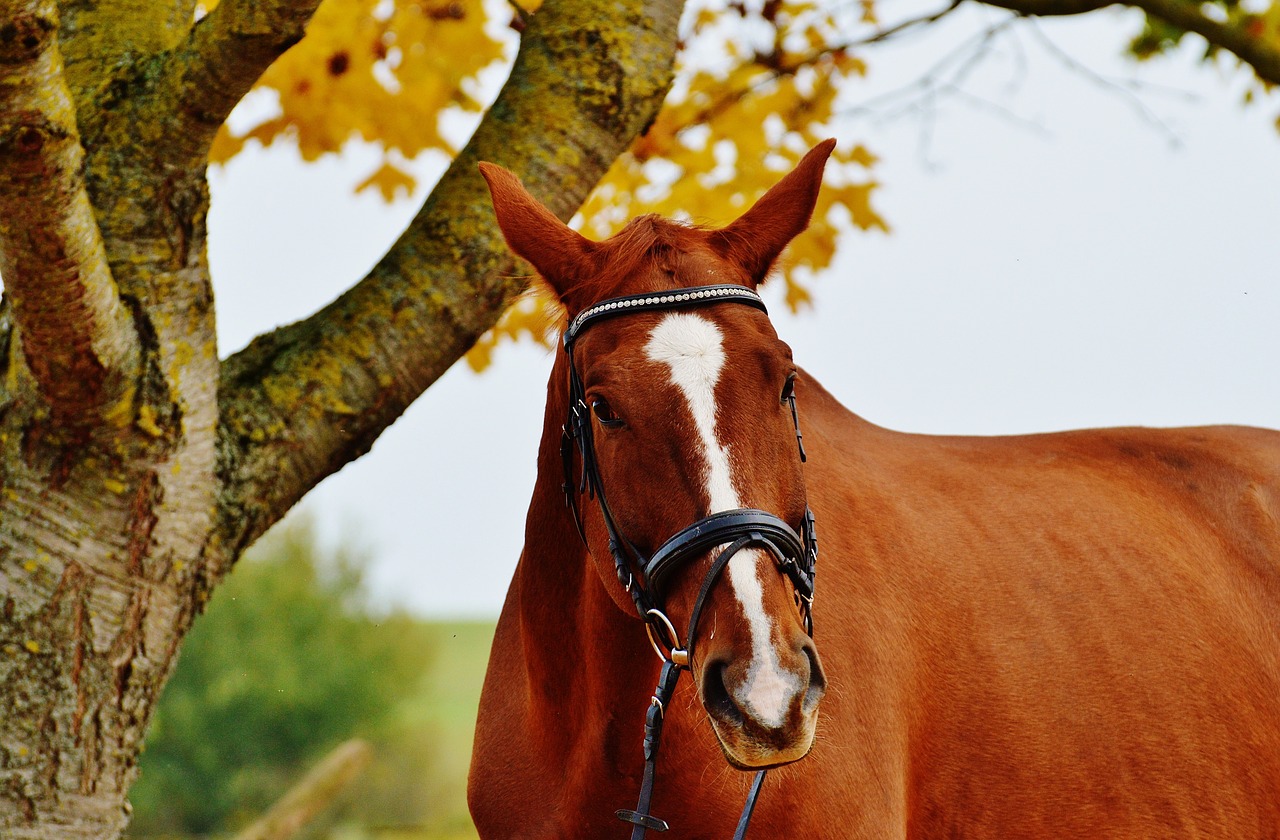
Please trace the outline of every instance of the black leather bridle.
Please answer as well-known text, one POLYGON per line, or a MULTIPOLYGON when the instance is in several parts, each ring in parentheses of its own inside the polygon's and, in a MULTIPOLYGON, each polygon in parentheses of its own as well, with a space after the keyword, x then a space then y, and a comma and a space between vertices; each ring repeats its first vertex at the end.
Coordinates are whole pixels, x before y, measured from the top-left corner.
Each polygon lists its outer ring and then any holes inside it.
MULTIPOLYGON (((792 582, 807 632, 812 636, 812 604, 817 545, 813 513, 806 507, 800 535, 777 515, 759 509, 739 509, 713 513, 680 530, 647 558, 621 533, 607 503, 595 453, 591 412, 574 357, 575 342, 589 326, 607 319, 631 313, 690 308, 722 303, 746 304, 768 314, 761 297, 741 285, 715 285, 612 298, 585 309, 570 322, 562 338, 569 366, 569 409, 561 444, 565 495, 584 545, 586 541, 576 496, 585 493, 598 502, 609 539, 609 547, 619 580, 629 594, 664 665, 647 713, 644 740, 645 769, 637 808, 616 811, 618 818, 633 825, 632 840, 643 840, 646 830, 667 831, 668 823, 648 814, 664 714, 681 672, 690 666, 694 633, 706 599, 729 559, 746 547, 766 550, 792 582), (665 584, 673 572, 718 546, 724 546, 705 576, 693 607, 683 647, 673 624, 663 611, 665 584), (575 478, 573 465, 575 447, 581 462, 581 473, 575 478)), ((755 778, 734 837, 739 840, 745 835, 766 771, 759 770, 755 778)), ((798 423, 794 393, 788 395, 801 461, 806 458, 798 423)))

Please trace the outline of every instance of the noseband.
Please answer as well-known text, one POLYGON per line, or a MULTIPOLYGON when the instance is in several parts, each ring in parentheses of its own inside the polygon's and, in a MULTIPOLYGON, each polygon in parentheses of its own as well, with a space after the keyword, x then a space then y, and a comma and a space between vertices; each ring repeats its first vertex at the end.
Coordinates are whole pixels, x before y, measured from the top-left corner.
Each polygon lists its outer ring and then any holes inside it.
MULTIPOLYGON (((637 809, 617 811, 618 818, 633 825, 632 840, 643 840, 646 830, 667 831, 667 822, 648 814, 664 713, 681 671, 690 667, 694 635, 705 601, 721 572, 735 554, 748 547, 766 550, 793 585, 806 630, 812 637, 812 604, 817 545, 813 513, 806 507, 801 535, 775 514, 753 508, 714 512, 677 532, 647 558, 620 532, 607 502, 596 459, 590 409, 574 357, 575 342, 590 325, 625 314, 691 308, 722 303, 739 303, 768 312, 761 298, 750 289, 733 285, 718 285, 612 298, 581 311, 566 328, 563 341, 569 365, 569 414, 563 429, 561 452, 565 475, 564 492, 583 543, 587 544, 576 497, 584 492, 599 503, 619 581, 630 595, 664 666, 647 713, 644 742, 645 770, 637 809), (692 610, 683 647, 675 628, 662 609, 666 583, 674 572, 708 553, 717 546, 724 546, 706 573, 692 610), (575 478, 572 459, 576 447, 581 461, 581 474, 575 478)), ((756 775, 734 837, 744 838, 766 771, 761 769, 756 775)), ((802 462, 806 456, 799 428, 794 394, 788 396, 802 462)))

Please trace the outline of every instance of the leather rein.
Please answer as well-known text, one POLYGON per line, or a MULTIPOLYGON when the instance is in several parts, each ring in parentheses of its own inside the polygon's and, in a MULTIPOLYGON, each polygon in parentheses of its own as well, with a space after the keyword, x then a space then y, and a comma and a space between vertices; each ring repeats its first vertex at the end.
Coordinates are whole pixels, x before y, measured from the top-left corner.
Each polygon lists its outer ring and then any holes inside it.
MULTIPOLYGON (((807 505, 800 535, 777 515, 758 509, 738 509, 709 514, 676 533, 647 558, 621 533, 607 503, 595 453, 591 412, 574 357, 574 343, 590 325, 625 314, 689 308, 722 303, 745 304, 767 313, 764 302, 755 292, 732 284, 679 289, 607 299, 582 311, 569 324, 562 339, 569 365, 569 410, 561 441, 565 496, 583 542, 587 544, 576 496, 584 493, 599 502, 619 582, 631 596, 653 646, 664 664, 647 712, 644 737, 645 768, 637 807, 616 811, 617 817, 633 826, 631 840, 643 840, 647 830, 666 831, 669 824, 649 813, 658 751, 665 712, 681 672, 690 668, 694 635, 706 598, 729 560, 739 551, 749 547, 766 550, 793 584, 807 633, 813 636, 812 605, 817 548, 814 516, 807 505), (705 576, 692 611, 683 647, 674 625, 662 610, 665 583, 674 571, 699 558, 718 545, 723 547, 705 576), (573 466, 575 448, 581 462, 581 473, 575 480, 573 466)), ((744 838, 767 770, 757 771, 733 838, 744 838)), ((806 460, 794 393, 788 395, 801 461, 806 460)))

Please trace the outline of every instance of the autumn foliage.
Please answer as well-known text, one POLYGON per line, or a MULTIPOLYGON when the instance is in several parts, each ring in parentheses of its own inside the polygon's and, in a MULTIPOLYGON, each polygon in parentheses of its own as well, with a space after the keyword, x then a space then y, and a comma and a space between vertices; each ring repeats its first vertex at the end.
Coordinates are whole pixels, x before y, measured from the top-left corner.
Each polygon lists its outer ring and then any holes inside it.
MULTIPOLYGON (((687 30, 675 87, 655 122, 612 167, 573 222, 591 238, 605 239, 636 214, 655 213, 696 223, 721 224, 736 216, 820 139, 829 135, 840 87, 867 72, 855 50, 843 47, 837 12, 814 0, 721 7, 706 3, 686 13, 687 30)), ((513 12, 510 6, 487 7, 478 0, 326 0, 318 10, 305 38, 270 69, 258 84, 278 97, 279 109, 239 133, 223 126, 210 156, 215 163, 227 160, 253 139, 265 145, 286 138, 296 143, 304 160, 339 151, 353 137, 381 145, 384 160, 356 189, 376 188, 388 200, 414 189, 414 178, 400 163, 430 149, 452 155, 455 151, 439 125, 452 112, 477 112, 482 108, 476 75, 504 57, 504 45, 496 35, 504 25, 519 29, 532 8, 513 12)), ((829 265, 840 234, 852 228, 889 230, 873 204, 875 155, 860 143, 845 141, 836 149, 810 232, 789 254, 781 268, 786 304, 794 310, 810 302, 809 278, 829 265)), ((535 294, 515 305, 466 357, 475 370, 484 368, 497 342, 523 337, 546 341, 559 316, 548 300, 535 294)), ((869 1, 859 7, 860 23, 875 22, 869 1)))
MULTIPOLYGON (((854 41, 848 33, 882 32, 874 0, 841 5, 820 0, 769 0, 727 3, 703 0, 687 6, 676 83, 657 119, 614 164, 571 223, 592 239, 608 238, 628 219, 648 212, 701 224, 722 224, 743 210, 820 138, 831 135, 841 91, 868 71, 862 52, 875 37, 854 41)), ((305 160, 338 151, 354 137, 380 146, 382 163, 355 187, 376 190, 388 200, 411 193, 417 182, 402 164, 424 152, 456 153, 441 126, 442 120, 483 110, 479 73, 500 63, 512 46, 500 36, 504 28, 521 31, 540 0, 486 4, 479 0, 325 0, 302 40, 264 75, 258 87, 275 93, 279 108, 240 131, 222 128, 211 152, 214 163, 226 161, 253 139, 267 145, 284 138, 294 141, 305 160)), ((840 137, 809 234, 789 252, 780 269, 786 305, 795 311, 811 302, 810 278, 829 265, 842 231, 889 229, 874 205, 876 155, 855 138, 840 137)), ((476 371, 485 368, 497 343, 523 337, 546 342, 558 326, 559 313, 536 291, 513 307, 465 357, 476 371)), ((1215 0, 1216 14, 1252 41, 1280 45, 1280 0, 1260 9, 1247 9, 1233 0, 1215 0)), ((1188 35, 1187 28, 1149 14, 1144 28, 1129 44, 1134 57, 1148 58, 1168 52, 1188 35)), ((1054 13, 1019 7, 1020 0, 993 3, 1019 11, 1054 13)), ((1261 73, 1244 97, 1269 84, 1261 73)), ((1221 48, 1210 41, 1205 58, 1217 57, 1221 48)))

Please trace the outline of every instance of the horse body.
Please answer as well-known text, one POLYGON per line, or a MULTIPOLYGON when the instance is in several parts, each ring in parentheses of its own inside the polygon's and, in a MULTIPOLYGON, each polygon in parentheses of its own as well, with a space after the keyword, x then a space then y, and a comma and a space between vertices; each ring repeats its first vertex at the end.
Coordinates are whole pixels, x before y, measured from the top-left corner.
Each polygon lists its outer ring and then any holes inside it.
MULTIPOLYGON (((933 437, 892 432, 858 418, 802 372, 796 386, 807 454, 802 489, 818 523, 821 550, 813 617, 826 688, 809 756, 771 771, 752 824, 752 836, 836 838, 1272 838, 1280 836, 1280 433, 1247 428, 1117 429, 992 438, 933 437)), ((554 365, 524 549, 500 619, 482 699, 469 790, 473 816, 482 837, 622 837, 627 830, 612 813, 633 803, 641 782, 641 726, 660 664, 616 583, 600 567, 602 525, 585 509, 586 548, 562 493, 561 426, 568 407, 564 357, 554 365)), ((729 837, 751 777, 726 765, 746 763, 715 717, 711 672, 695 670, 669 705, 652 812, 671 823, 674 837, 729 837)), ((647 535, 646 509, 661 512, 646 549, 705 512, 675 499, 701 492, 648 448, 644 469, 663 477, 656 499, 626 520, 630 534, 647 535)), ((775 339, 754 313, 706 311, 724 336, 726 370, 771 369, 775 339)), ((718 385, 720 435, 758 428, 755 438, 772 440, 773 417, 718 385)), ((698 631, 702 659, 724 656, 740 608, 722 593, 698 631)), ((589 356, 611 359, 653 333, 660 316, 646 315, 600 330, 589 356)), ((794 508, 795 487, 782 467, 745 504, 794 508)), ((783 586, 760 574, 776 642, 789 646, 783 586)), ((780 459, 744 432, 728 462, 780 459)), ((641 428, 681 403, 673 390, 621 440, 637 445, 641 428)), ((618 494, 626 460, 605 442, 601 450, 618 494)), ((611 377, 650 369, 634 361, 610 366, 611 377)), ((697 448, 687 420, 666 429, 697 448)), ((687 614, 691 594, 672 596, 672 616, 687 614)), ((691 285, 687 271, 645 284, 691 285)), ((672 464, 700 459, 676 451, 672 464)))
POLYGON ((1280 437, 1255 429, 1105 430, 1007 438, 937 438, 896 434, 848 419, 835 401, 805 392, 804 401, 814 427, 810 501, 825 522, 823 555, 841 560, 826 564, 815 623, 831 686, 823 717, 836 727, 845 711, 831 707, 841 698, 860 697, 876 682, 891 685, 862 731, 821 734, 808 760, 822 759, 825 746, 853 743, 880 727, 897 737, 893 777, 883 782, 902 794, 907 826, 869 827, 866 837, 1275 837, 1280 829, 1280 437))

